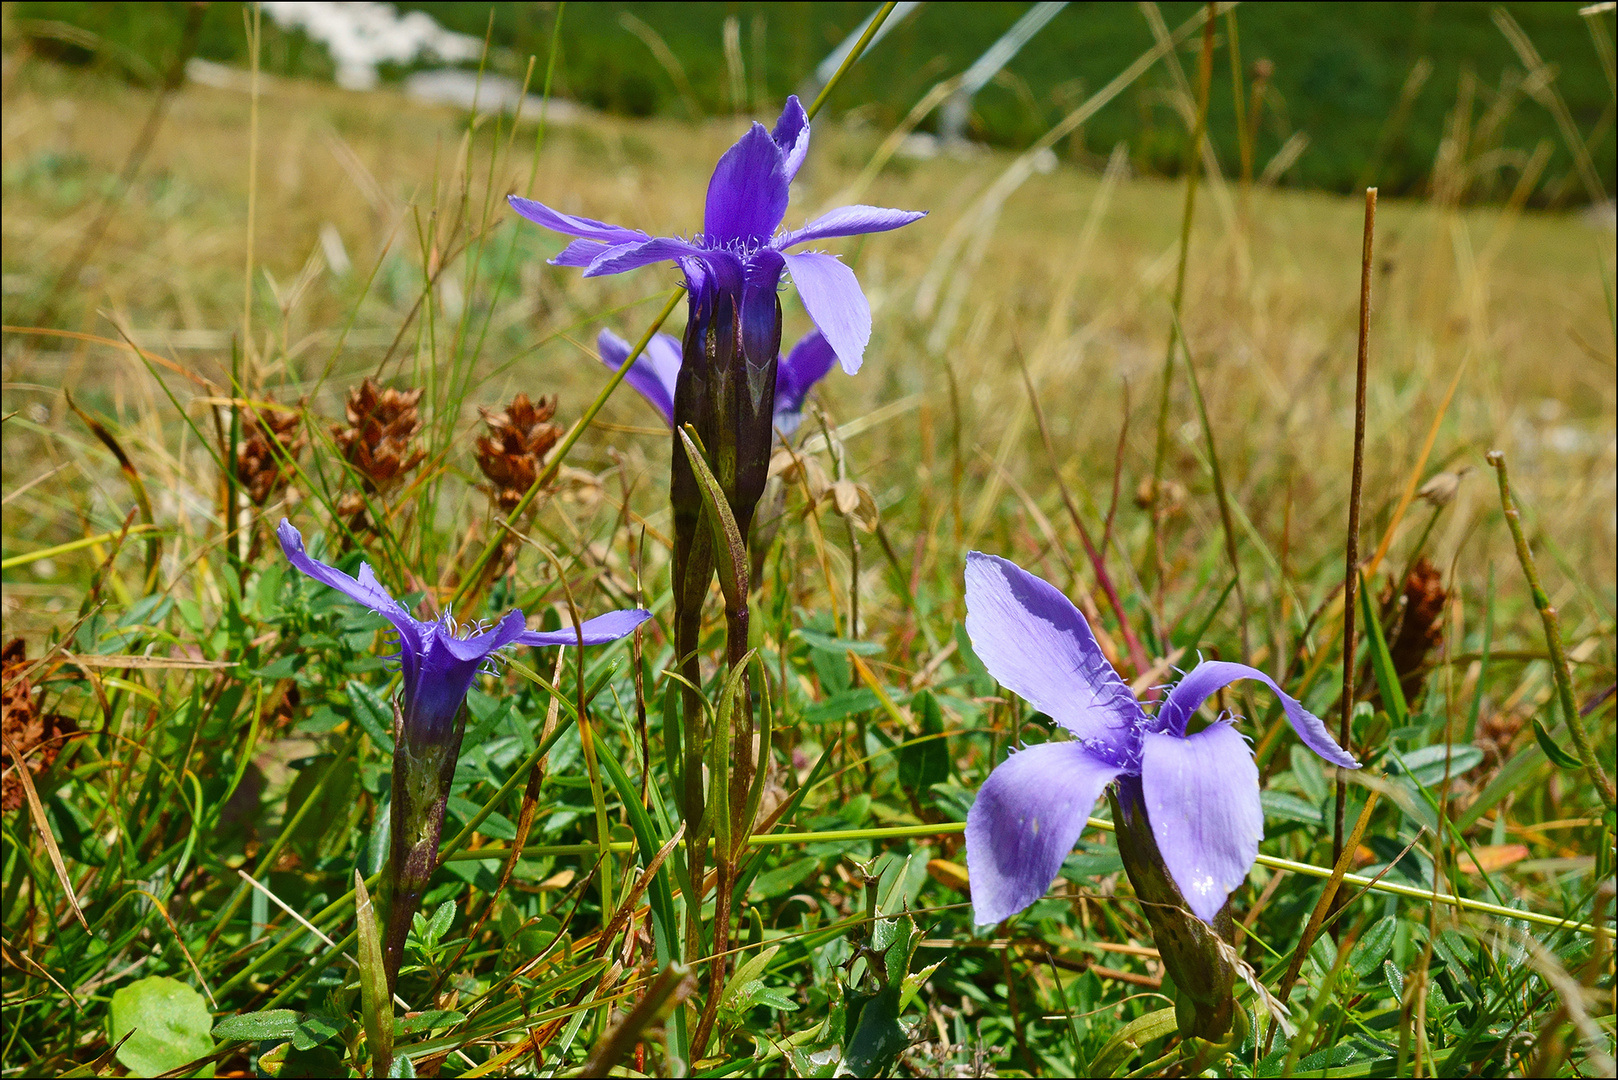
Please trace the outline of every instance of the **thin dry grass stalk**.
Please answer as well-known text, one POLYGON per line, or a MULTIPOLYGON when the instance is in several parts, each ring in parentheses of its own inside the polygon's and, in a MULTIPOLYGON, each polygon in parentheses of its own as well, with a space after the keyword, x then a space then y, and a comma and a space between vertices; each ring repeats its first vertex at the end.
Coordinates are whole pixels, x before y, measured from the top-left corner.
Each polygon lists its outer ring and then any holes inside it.
MULTIPOLYGON (((406 390, 382 389, 368 377, 349 394, 345 409, 347 425, 333 425, 332 431, 338 446, 346 459, 360 475, 365 494, 386 495, 423 461, 426 453, 415 445, 415 437, 423 425, 417 407, 422 394, 421 388, 406 390)), ((357 518, 364 512, 364 494, 352 492, 342 497, 337 508, 340 515, 357 518)))

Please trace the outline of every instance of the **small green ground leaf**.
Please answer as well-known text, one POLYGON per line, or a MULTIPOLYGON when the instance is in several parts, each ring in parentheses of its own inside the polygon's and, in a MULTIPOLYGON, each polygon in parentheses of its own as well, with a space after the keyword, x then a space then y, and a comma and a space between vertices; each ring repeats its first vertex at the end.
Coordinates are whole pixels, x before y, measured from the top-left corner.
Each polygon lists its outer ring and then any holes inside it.
POLYGON ((284 1040, 291 1038, 305 1014, 289 1009, 275 1009, 226 1017, 213 1027, 212 1033, 215 1038, 247 1041, 284 1040))
MULTIPOLYGON (((215 1046, 210 1034, 214 1021, 202 996, 188 985, 168 977, 154 976, 135 981, 113 993, 109 1015, 109 1038, 114 1042, 134 1032, 118 1051, 117 1058, 135 1076, 148 1077, 167 1072, 212 1052, 215 1046)), ((194 1075, 213 1076, 212 1062, 194 1075)))
POLYGON ((1361 979, 1369 978, 1385 960, 1393 945, 1399 924, 1396 918, 1384 918, 1373 922, 1353 948, 1348 961, 1349 965, 1361 979))
POLYGON ((428 1010, 417 1014, 395 1019, 394 1028, 396 1035, 408 1035, 439 1028, 445 1028, 461 1023, 466 1019, 465 1014, 454 1010, 428 1010))
POLYGON ((930 790, 933 784, 948 781, 950 772, 949 742, 944 736, 941 712, 932 694, 922 690, 912 702, 912 713, 918 725, 917 739, 902 744, 897 753, 899 781, 906 793, 918 804, 930 800, 930 790))

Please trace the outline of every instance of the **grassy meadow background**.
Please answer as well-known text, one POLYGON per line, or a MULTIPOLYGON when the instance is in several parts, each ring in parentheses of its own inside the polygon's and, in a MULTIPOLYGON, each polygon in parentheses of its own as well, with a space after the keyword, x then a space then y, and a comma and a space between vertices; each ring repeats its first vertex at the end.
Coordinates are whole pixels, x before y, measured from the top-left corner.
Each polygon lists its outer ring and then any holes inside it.
MULTIPOLYGON (((892 154, 889 136, 916 98, 988 45, 1017 12, 969 4, 947 49, 924 38, 925 6, 840 86, 794 187, 788 224, 849 201, 932 211, 897 233, 836 243, 870 296, 876 330, 861 374, 828 376, 801 437, 826 474, 866 485, 882 515, 873 534, 792 492, 755 601, 777 714, 767 804, 788 799, 827 750, 828 765, 783 830, 940 829, 770 847, 738 920, 753 985, 737 986, 701 1075, 816 1075, 869 984, 870 919, 908 907, 923 934, 911 970, 934 966, 896 1021, 904 1042, 870 1059, 909 1075, 1162 1075, 1603 1074, 1613 1057, 1612 822, 1583 773, 1549 760, 1533 724, 1567 747, 1545 641, 1484 454, 1502 450, 1601 761, 1612 770, 1617 491, 1613 219, 1575 175, 1580 152, 1612 198, 1612 13, 1581 19, 1576 5, 1509 5, 1574 103, 1580 143, 1572 152, 1484 5, 1381 5, 1379 38, 1331 31, 1339 6, 1288 38, 1275 6, 1236 7, 1244 61, 1272 55, 1290 107, 1287 131, 1262 127, 1253 175, 1300 129, 1311 141, 1284 179, 1242 181, 1224 19, 1212 70, 1212 161, 1196 192, 1180 318, 1208 411, 1205 431, 1181 361, 1170 389, 1161 561, 1136 492, 1151 477, 1185 199, 1186 96, 1196 84, 1196 36, 1049 158, 1020 152, 1153 43, 1136 7, 1073 4, 1011 69, 1034 92, 1019 114, 1017 85, 991 87, 978 120, 989 146, 923 161, 892 154), (1382 699, 1366 652, 1355 747, 1407 797, 1382 802, 1356 862, 1363 873, 1610 928, 1594 937, 1374 892, 1357 897, 1287 991, 1275 989, 1321 887, 1315 878, 1258 867, 1234 898, 1244 956, 1304 1023, 1300 1037, 1195 1061, 1171 1032, 1127 1026, 1165 1005, 1162 969, 1106 832, 1089 832, 1049 898, 991 934, 971 928, 957 823, 992 764, 1049 729, 977 664, 961 628, 964 552, 1005 554, 1096 611, 1095 584, 1065 499, 1096 537, 1110 521, 1109 566, 1155 662, 1155 683, 1204 654, 1261 665, 1335 727, 1354 402, 1362 201, 1352 193, 1381 138, 1391 177, 1377 216, 1361 554, 1389 546, 1367 587, 1374 599, 1424 546, 1446 596, 1408 711, 1382 699), (1288 58, 1330 32, 1349 71, 1374 74, 1384 120, 1424 40, 1477 59, 1440 59, 1407 136, 1342 116, 1341 86, 1294 76, 1288 58), (1210 435, 1230 499, 1246 620, 1243 628, 1210 463, 1210 435), (1452 503, 1400 505, 1411 485, 1467 468, 1452 503), (1023 374, 1037 394, 1055 456, 1047 453, 1023 374), (903 746, 943 731, 947 755, 903 746), (1477 34, 1440 33, 1465 13, 1477 34)), ((79 18, 70 5, 10 4, 3 19, 3 631, 39 666, 6 668, 6 708, 67 717, 78 731, 3 817, 4 1028, 0 1075, 154 1075, 212 1053, 216 1075, 313 1075, 361 1063, 351 969, 316 958, 353 926, 352 870, 377 870, 387 686, 373 619, 287 573, 269 531, 280 515, 337 545, 326 504, 347 489, 329 431, 363 376, 423 389, 422 465, 365 551, 383 580, 437 609, 494 527, 472 440, 515 393, 558 397, 557 422, 571 425, 607 378, 592 353, 599 328, 637 339, 678 280, 671 268, 591 280, 544 263, 562 243, 506 211, 508 191, 662 236, 695 230, 713 161, 865 13, 858 5, 701 5, 665 34, 688 64, 703 116, 693 121, 645 46, 617 27, 618 5, 566 5, 555 88, 605 109, 541 127, 321 82, 319 61, 269 51, 258 94, 188 83, 176 89, 132 178, 120 179, 158 91, 112 63, 50 56, 20 21, 79 18), (227 516, 221 456, 236 398, 301 409, 310 446, 285 494, 227 516), (121 1051, 120 988, 157 974, 204 992, 209 1015, 155 1050, 121 1051), (343 1019, 319 1039, 212 1037, 206 1022, 273 1006, 343 1019), (763 19, 766 63, 745 103, 724 100, 724 14, 763 19), (101 214, 106 232, 72 282, 58 279, 101 214), (626 72, 656 88, 647 108, 623 101, 626 72)), ((497 897, 498 857, 447 862, 425 910, 455 902, 399 991, 425 1018, 398 1037, 421 1075, 569 1074, 652 974, 644 919, 615 948, 616 972, 586 964, 605 919, 587 853, 610 840, 618 885, 643 865, 621 793, 584 768, 576 735, 554 749, 531 844, 497 897)), ((667 621, 669 436, 645 402, 620 389, 582 439, 488 606, 556 619, 566 586, 586 614, 642 598, 667 621)), ((668 634, 648 623, 639 662, 621 645, 585 655, 595 737, 636 783, 662 784, 659 738, 668 634)), ((1331 782, 1259 698, 1243 729, 1260 749, 1270 855, 1330 866, 1331 782)), ((447 836, 490 800, 531 745, 551 698, 513 666, 479 690, 447 836)), ((503 65, 542 81, 556 6, 501 8, 503 65)), ((239 5, 214 4, 205 25, 219 61, 246 63, 239 5)), ((515 791, 467 843, 495 847, 514 836, 515 791)), ((158 72, 184 13, 146 4, 158 72)), ((650 1030, 625 1068, 665 1073, 664 1044, 650 1030)), ((810 325, 789 289, 784 343, 810 325)), ((454 28, 481 35, 487 11, 465 4, 454 28)), ((550 675, 553 649, 521 665, 550 675)), ((1164 5, 1172 29, 1196 8, 1164 5)))

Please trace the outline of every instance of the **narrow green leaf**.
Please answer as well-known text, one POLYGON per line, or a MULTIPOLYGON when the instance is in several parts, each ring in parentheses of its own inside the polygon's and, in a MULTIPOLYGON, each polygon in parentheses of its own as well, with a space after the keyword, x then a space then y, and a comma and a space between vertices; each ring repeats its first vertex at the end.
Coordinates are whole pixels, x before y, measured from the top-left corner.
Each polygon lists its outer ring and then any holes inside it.
POLYGON ((1396 918, 1382 918, 1373 922, 1353 948, 1348 961, 1349 965, 1362 980, 1373 975, 1387 957, 1394 943, 1399 923, 1396 918))
POLYGON ((713 532, 716 555, 722 553, 729 556, 715 558, 722 590, 729 608, 742 609, 747 601, 749 571, 745 543, 720 484, 709 468, 700 444, 691 425, 687 424, 678 431, 702 491, 706 517, 713 532))
POLYGON ((1384 705, 1395 728, 1408 724, 1408 706, 1379 621, 1372 607, 1369 592, 1362 576, 1359 585, 1362 617, 1365 627, 1372 668, 1384 705))
MULTIPOLYGON (((643 864, 650 865, 665 839, 656 828, 651 817, 641 804, 634 784, 619 761, 611 754, 603 754, 599 759, 625 808, 638 846, 643 864)), ((649 891, 653 928, 653 940, 659 966, 666 967, 676 961, 681 954, 672 892, 668 878, 668 868, 666 863, 654 876, 649 891)))
POLYGON ((1537 742, 1548 758, 1557 766, 1564 769, 1578 769, 1583 767, 1578 759, 1564 750, 1556 743, 1537 715, 1532 721, 1537 742))
POLYGON ((757 650, 750 650, 731 670, 721 691, 719 707, 710 744, 710 779, 709 808, 718 851, 731 853, 732 837, 729 794, 732 747, 732 720, 737 702, 742 692, 748 667, 757 650))
POLYGON ((377 914, 361 875, 355 871, 355 895, 363 1024, 372 1058, 374 1075, 394 1075, 388 1071, 392 1061, 393 1005, 385 971, 377 914))
MULTIPOLYGON (((761 655, 755 649, 751 655, 758 665, 759 707, 760 722, 756 734, 759 746, 758 755, 744 813, 741 819, 745 829, 750 832, 756 819, 763 792, 765 779, 769 774, 770 757, 772 745, 774 711, 769 689, 769 678, 761 655)), ((739 838, 739 843, 745 844, 746 836, 739 838)))
POLYGON ((931 785, 948 781, 950 772, 950 760, 948 744, 938 703, 930 692, 923 690, 912 699, 911 712, 917 722, 917 737, 901 745, 897 753, 898 780, 907 795, 918 805, 931 801, 931 785))
POLYGON ((1175 1008, 1171 1006, 1148 1013, 1120 1027, 1097 1054, 1091 1065, 1091 1075, 1099 1077, 1113 1077, 1143 1045, 1172 1034, 1177 1030, 1175 1008))

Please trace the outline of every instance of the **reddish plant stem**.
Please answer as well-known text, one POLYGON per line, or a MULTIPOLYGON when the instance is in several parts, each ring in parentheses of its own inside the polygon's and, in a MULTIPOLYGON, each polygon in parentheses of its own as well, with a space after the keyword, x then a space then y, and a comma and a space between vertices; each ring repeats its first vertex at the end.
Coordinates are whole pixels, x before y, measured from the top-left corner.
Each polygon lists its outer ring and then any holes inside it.
MULTIPOLYGON (((1372 262, 1377 196, 1377 187, 1366 188, 1362 249, 1362 263, 1357 360, 1354 441, 1349 513, 1345 552, 1343 666, 1341 703, 1339 723, 1339 746, 1352 754, 1350 742, 1355 677, 1356 617, 1359 582, 1359 538, 1364 452, 1372 262)), ((1346 786, 1339 776, 1334 782, 1336 787, 1332 857, 1333 866, 1341 859, 1345 836, 1346 786)))

